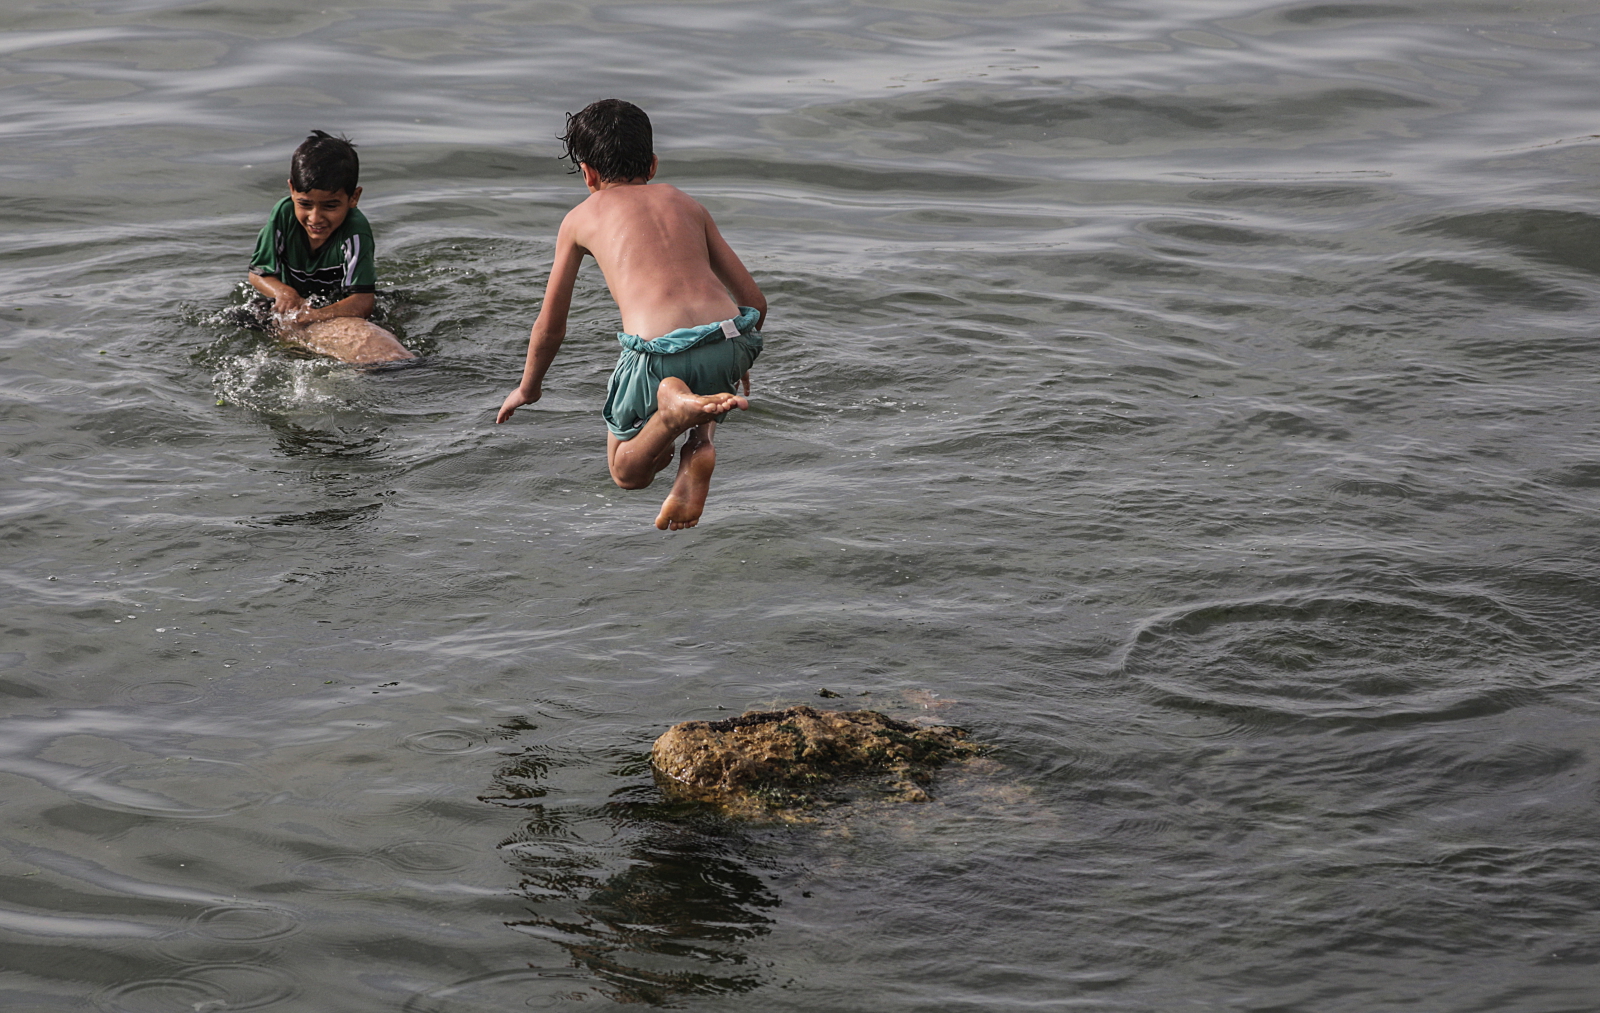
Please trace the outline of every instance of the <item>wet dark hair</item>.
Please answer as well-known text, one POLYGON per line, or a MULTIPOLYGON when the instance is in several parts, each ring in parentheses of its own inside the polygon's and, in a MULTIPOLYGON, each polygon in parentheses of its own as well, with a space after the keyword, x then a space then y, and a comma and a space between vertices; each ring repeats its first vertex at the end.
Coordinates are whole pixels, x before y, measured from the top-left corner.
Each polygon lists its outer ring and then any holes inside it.
POLYGON ((567 131, 559 138, 565 146, 563 157, 572 161, 575 172, 580 164, 587 164, 597 172, 602 181, 626 181, 649 176, 653 154, 653 134, 649 117, 637 106, 619 99, 604 99, 591 104, 576 114, 567 114, 567 131))
POLYGON ((321 130, 314 130, 294 152, 291 161, 289 184, 295 191, 304 192, 317 189, 333 192, 342 191, 353 198, 359 179, 359 160, 353 143, 344 137, 335 137, 321 130))

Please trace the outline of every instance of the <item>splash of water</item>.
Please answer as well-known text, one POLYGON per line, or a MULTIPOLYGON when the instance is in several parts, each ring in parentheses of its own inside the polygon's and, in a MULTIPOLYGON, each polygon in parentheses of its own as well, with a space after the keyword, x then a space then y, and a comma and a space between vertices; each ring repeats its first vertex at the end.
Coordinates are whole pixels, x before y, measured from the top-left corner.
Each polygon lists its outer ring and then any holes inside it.
POLYGON ((351 401, 341 393, 355 375, 348 366, 328 360, 287 358, 271 349, 261 348, 250 353, 226 356, 213 378, 213 386, 219 401, 260 411, 279 412, 308 409, 338 409, 350 407, 351 401))

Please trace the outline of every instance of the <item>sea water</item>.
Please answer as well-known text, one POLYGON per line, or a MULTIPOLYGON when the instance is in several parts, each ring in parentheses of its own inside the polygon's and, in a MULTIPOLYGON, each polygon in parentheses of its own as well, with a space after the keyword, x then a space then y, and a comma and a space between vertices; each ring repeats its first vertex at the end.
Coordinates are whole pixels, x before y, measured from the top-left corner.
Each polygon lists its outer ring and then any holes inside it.
POLYGON ((0 434, 6 603, 0 694, 0 1006, 29 1011, 391 1010, 420 1013, 643 1006, 780 1011, 1553 1011, 1590 1009, 1600 991, 1600 665, 1600 377, 1597 14, 1588 3, 1503 0, 941 0, 700 2, 13 0, 0 15, 0 434), (568 336, 539 404, 497 427, 492 416, 518 376, 562 216, 584 193, 557 158, 565 114, 607 95, 638 101, 654 118, 661 174, 709 207, 772 304, 750 409, 720 428, 718 468, 702 525, 669 535, 651 527, 663 489, 624 493, 608 481, 599 408, 620 322, 593 264, 581 273, 568 336), (805 822, 733 820, 661 797, 647 767, 649 743, 671 723, 807 702, 964 726, 989 752, 934 779, 928 804, 840 804, 805 822), (314 127, 354 137, 378 249, 380 311, 421 365, 370 373, 287 349, 237 323, 248 256, 300 140, 314 127))

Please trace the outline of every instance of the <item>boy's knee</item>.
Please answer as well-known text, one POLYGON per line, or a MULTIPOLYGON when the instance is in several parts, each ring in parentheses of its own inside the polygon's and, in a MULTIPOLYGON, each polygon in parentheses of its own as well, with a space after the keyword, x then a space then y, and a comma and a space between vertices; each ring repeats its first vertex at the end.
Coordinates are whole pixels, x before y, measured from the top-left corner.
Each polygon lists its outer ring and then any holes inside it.
POLYGON ((638 476, 624 476, 613 471, 611 476, 614 482, 619 488, 627 490, 634 490, 648 487, 653 481, 654 475, 638 476))

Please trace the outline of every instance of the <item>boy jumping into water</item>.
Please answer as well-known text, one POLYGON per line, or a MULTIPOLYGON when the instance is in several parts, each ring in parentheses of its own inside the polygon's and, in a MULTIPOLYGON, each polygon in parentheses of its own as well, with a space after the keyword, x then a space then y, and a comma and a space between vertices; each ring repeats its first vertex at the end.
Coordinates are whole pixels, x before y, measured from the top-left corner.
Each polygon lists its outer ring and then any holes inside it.
POLYGON ((372 235, 367 219, 357 206, 362 191, 358 184, 359 162, 353 144, 317 129, 293 152, 288 183, 290 194, 279 201, 259 234, 248 277, 253 288, 273 302, 274 333, 291 343, 352 363, 390 362, 415 358, 389 331, 367 320, 375 306, 375 271, 372 235), (335 300, 314 308, 307 301, 315 296, 335 300))
POLYGON ((503 424, 517 408, 539 400, 545 375, 564 338, 574 284, 583 256, 593 255, 618 306, 625 332, 617 335, 623 348, 609 385, 603 414, 609 430, 607 455, 612 479, 623 489, 645 488, 671 463, 676 437, 687 432, 677 476, 655 522, 660 530, 694 527, 702 514, 715 462, 712 440, 717 421, 733 408, 748 408, 748 370, 762 348, 760 329, 766 310, 765 298, 704 207, 674 187, 650 183, 658 166, 649 118, 632 103, 606 98, 567 118, 566 155, 580 170, 591 195, 565 217, 558 231, 553 265, 541 309, 533 326, 521 384, 502 403, 496 421, 503 424))

